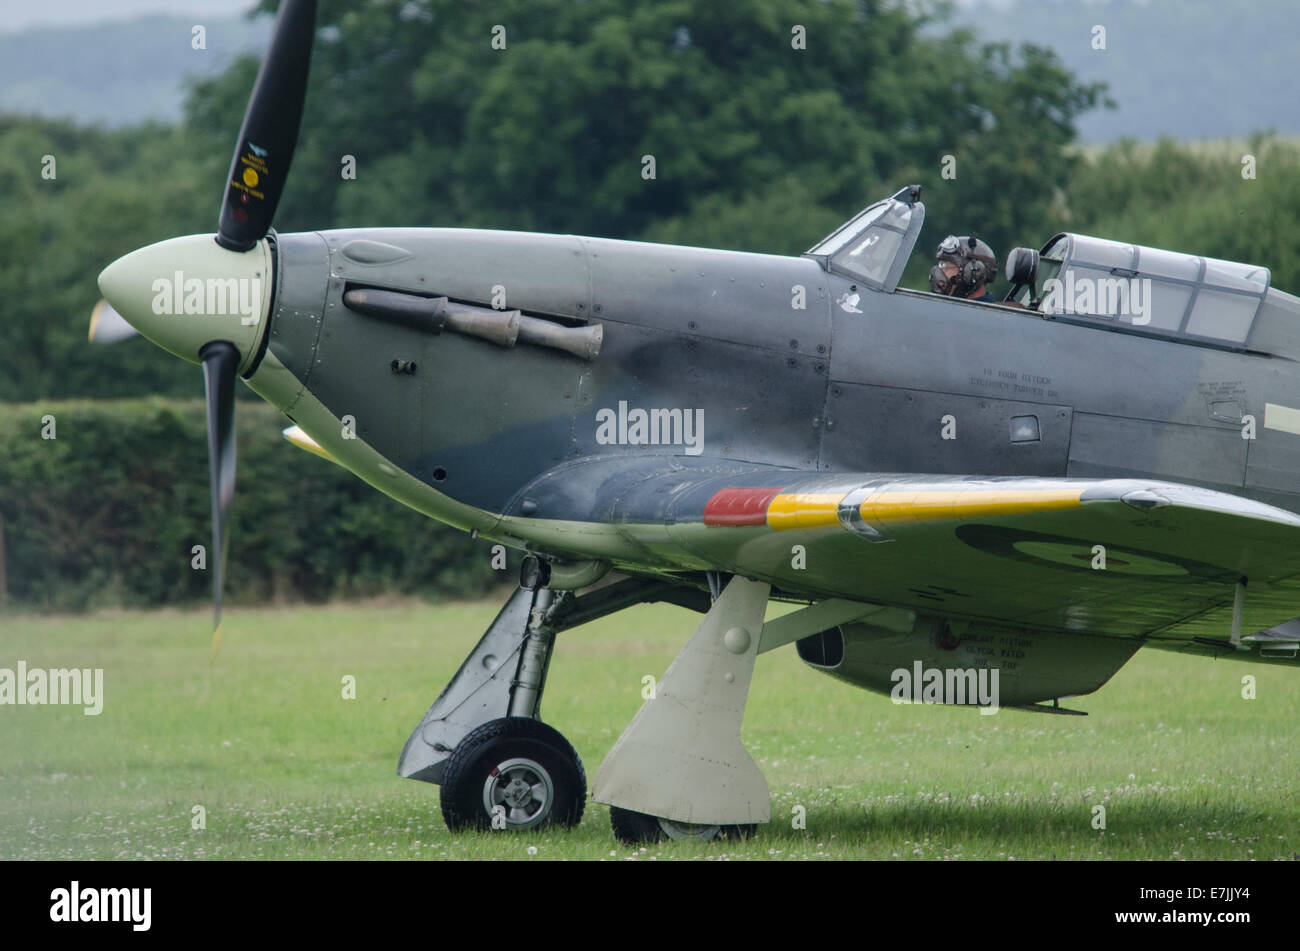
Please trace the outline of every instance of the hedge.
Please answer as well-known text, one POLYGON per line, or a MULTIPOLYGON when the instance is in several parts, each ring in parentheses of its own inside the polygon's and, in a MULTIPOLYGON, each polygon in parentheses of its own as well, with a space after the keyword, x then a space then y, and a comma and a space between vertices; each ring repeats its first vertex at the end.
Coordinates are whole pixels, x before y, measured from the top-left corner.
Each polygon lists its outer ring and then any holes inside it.
MULTIPOLYGON (((193 545, 210 545, 210 516, 204 406, 201 401, 153 400, 0 404, 0 515, 3 525, 9 605, 12 609, 62 611, 195 603, 209 598, 210 574, 191 567, 193 545)), ((489 546, 402 506, 335 465, 289 445, 280 434, 289 421, 271 406, 242 400, 237 404, 238 477, 232 512, 226 588, 227 604, 333 599, 394 593, 460 597, 481 593, 504 577, 491 569, 489 546)))

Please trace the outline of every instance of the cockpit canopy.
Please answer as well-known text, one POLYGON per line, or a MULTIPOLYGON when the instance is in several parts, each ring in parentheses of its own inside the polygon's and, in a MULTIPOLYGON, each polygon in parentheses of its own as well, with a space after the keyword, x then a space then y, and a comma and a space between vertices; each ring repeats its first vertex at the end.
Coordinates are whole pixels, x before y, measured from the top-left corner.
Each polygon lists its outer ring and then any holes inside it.
MULTIPOLYGON (((1006 278, 1013 285, 999 305, 1062 321, 1228 349, 1248 349, 1300 359, 1300 299, 1271 287, 1268 268, 1069 233, 1059 233, 1039 251, 1017 247, 1006 257, 1006 278)), ((826 269, 879 292, 894 293, 925 220, 919 185, 910 185, 884 201, 873 203, 806 252, 826 269)))
POLYGON ((806 255, 820 261, 827 270, 838 272, 866 286, 889 293, 896 289, 923 223, 925 210, 920 200, 920 185, 912 185, 901 190, 892 197, 869 206, 807 251, 806 255))
POLYGON ((1266 268, 1062 232, 1051 239, 1040 252, 1037 269, 1029 265, 1032 252, 1017 248, 1008 256, 1006 276, 1014 285, 1007 298, 1039 313, 1114 326, 1126 325, 1150 333, 1216 342, 1238 347, 1246 346, 1255 317, 1269 292, 1270 271, 1266 268))

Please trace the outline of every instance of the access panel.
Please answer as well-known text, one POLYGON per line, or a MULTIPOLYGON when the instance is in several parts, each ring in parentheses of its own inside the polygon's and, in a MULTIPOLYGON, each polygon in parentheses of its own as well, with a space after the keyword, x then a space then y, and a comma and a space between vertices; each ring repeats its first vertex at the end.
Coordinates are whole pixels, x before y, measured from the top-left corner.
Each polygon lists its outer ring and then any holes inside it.
POLYGON ((1067 406, 849 383, 832 383, 828 399, 822 446, 822 468, 839 471, 904 472, 953 475, 1064 476, 1068 462, 1073 411, 1067 406))

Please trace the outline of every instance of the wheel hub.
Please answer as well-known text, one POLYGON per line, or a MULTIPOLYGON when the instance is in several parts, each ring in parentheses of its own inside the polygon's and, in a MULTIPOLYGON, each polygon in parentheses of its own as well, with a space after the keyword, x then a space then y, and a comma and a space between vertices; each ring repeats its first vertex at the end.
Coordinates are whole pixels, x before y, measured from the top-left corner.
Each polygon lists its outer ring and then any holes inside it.
POLYGON ((487 777, 483 790, 483 805, 489 816, 504 814, 507 829, 531 829, 546 819, 554 799, 554 785, 549 772, 536 761, 520 757, 501 762, 487 777))

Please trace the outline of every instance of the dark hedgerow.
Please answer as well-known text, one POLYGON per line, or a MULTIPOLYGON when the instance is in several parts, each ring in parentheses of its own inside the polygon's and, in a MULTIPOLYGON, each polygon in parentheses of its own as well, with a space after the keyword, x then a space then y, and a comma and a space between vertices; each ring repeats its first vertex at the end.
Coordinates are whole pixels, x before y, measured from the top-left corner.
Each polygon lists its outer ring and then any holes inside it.
MULTIPOLYGON (((156 399, 107 402, 73 401, 0 405, 0 501, 10 606, 18 609, 72 611, 103 607, 198 603, 210 597, 210 574, 191 567, 193 545, 210 545, 207 457, 203 402, 156 399)), ((276 600, 320 600, 394 593, 457 597, 479 593, 505 575, 491 570, 488 545, 415 513, 336 466, 292 447, 280 436, 287 419, 269 405, 241 402, 237 416, 240 491, 234 499, 226 590, 230 604, 248 604, 276 600)))

